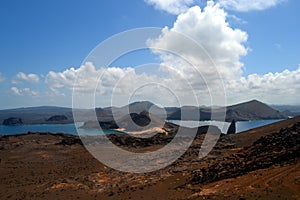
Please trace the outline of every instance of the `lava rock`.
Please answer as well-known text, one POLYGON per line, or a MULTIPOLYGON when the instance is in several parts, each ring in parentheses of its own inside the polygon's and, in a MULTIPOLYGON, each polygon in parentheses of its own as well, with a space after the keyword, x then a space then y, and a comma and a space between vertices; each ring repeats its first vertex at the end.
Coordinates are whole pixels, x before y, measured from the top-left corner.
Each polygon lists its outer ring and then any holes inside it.
POLYGON ((69 119, 64 115, 55 115, 53 116, 52 116, 45 121, 51 122, 58 121, 64 121, 69 119))
POLYGON ((9 117, 11 118, 6 119, 3 121, 3 125, 22 125, 23 123, 21 118, 13 117, 9 117))
POLYGON ((235 134, 236 132, 236 124, 235 120, 232 120, 232 121, 227 131, 227 134, 235 134))
POLYGON ((59 145, 65 145, 63 146, 68 145, 74 145, 76 144, 83 145, 82 141, 78 138, 77 138, 69 137, 71 138, 66 138, 62 139, 62 141, 56 144, 59 145))

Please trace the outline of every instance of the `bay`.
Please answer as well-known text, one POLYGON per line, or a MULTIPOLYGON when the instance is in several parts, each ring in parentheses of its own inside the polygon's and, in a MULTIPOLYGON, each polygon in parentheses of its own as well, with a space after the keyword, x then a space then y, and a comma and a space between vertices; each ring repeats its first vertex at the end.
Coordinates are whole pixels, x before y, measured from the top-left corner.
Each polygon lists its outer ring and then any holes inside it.
MULTIPOLYGON (((169 122, 179 125, 191 128, 199 127, 200 126, 213 125, 218 127, 222 132, 222 133, 226 133, 230 124, 229 122, 211 121, 189 121, 173 120, 169 120, 169 122)), ((245 121, 240 121, 236 122, 236 132, 238 133, 249 130, 255 128, 263 126, 280 121, 283 119, 278 119, 276 120, 265 120, 245 121)))
MULTIPOLYGON (((75 124, 35 124, 33 125, 28 125, 12 126, 8 126, 0 125, 0 135, 8 135, 23 134, 29 132, 39 132, 43 133, 47 132, 54 133, 61 133, 74 135, 78 135, 77 130, 75 126, 75 124)), ((80 134, 91 135, 111 134, 113 133, 122 134, 122 132, 111 130, 106 130, 100 131, 96 129, 80 129, 80 134)), ((76 124, 77 128, 81 126, 81 124, 76 124)))
MULTIPOLYGON (((0 125, 0 135, 8 135, 23 134, 29 132, 41 132, 62 133, 74 135, 78 135, 77 128, 76 130, 75 124, 36 124, 34 125, 8 126, 0 125)), ((226 133, 230 123, 226 122, 210 121, 190 121, 170 120, 170 122, 183 126, 194 128, 195 127, 207 125, 214 125, 220 128, 224 134, 226 133)), ((281 120, 259 120, 255 121, 242 121, 236 122, 236 127, 238 133, 244 131, 269 124, 276 122, 281 120)), ((114 133, 119 134, 123 134, 125 133, 113 130, 106 130, 100 131, 96 129, 79 129, 81 135, 89 135, 110 134, 114 133)), ((76 124, 77 127, 80 127, 80 124, 76 124)))

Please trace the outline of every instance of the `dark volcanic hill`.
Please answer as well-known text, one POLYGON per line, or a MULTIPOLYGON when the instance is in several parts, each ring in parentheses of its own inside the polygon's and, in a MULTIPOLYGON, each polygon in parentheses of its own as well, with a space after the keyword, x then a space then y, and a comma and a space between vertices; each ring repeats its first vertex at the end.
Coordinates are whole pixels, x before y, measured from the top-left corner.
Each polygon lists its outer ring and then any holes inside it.
MULTIPOLYGON (((122 107, 116 107, 96 108, 95 111, 92 109, 74 109, 75 113, 80 113, 80 119, 75 120, 80 122, 85 121, 89 121, 96 111, 97 116, 99 121, 106 122, 114 120, 118 120, 131 113, 140 113, 144 111, 148 112, 162 119, 177 120, 181 119, 181 113, 184 113, 184 117, 182 120, 199 120, 199 115, 201 120, 211 120, 211 109, 206 107, 184 106, 180 108, 172 107, 162 108, 148 101, 142 101, 140 102, 135 102, 122 107)), ((49 106, 43 106, 41 107, 35 107, 12 109, 0 110, 0 125, 4 122, 5 119, 12 118, 21 118, 24 125, 25 124, 61 123, 73 123, 73 117, 72 108, 57 107, 49 106), (47 120, 53 116, 61 116, 65 116, 68 120, 47 120)), ((263 103, 256 100, 251 101, 227 107, 226 120, 230 122, 233 120, 239 121, 252 120, 279 119, 288 118, 285 116, 291 112, 280 112, 263 103)), ((220 120, 224 120, 221 115, 221 110, 226 108, 218 108, 214 114, 218 116, 220 114, 220 120)))
POLYGON ((45 121, 52 122, 61 122, 69 119, 64 115, 56 115, 52 116, 45 121))
POLYGON ((252 100, 252 101, 230 106, 227 107, 226 116, 226 121, 230 121, 234 120, 239 121, 258 120, 277 119, 281 119, 288 118, 282 114, 277 110, 274 109, 269 106, 268 105, 256 100, 252 100))
MULTIPOLYGON (((139 102, 134 102, 124 106, 120 107, 109 107, 103 108, 103 113, 104 111, 107 116, 107 114, 112 116, 113 115, 115 120, 117 120, 121 118, 130 113, 140 113, 144 111, 151 113, 161 118, 165 118, 164 114, 164 110, 166 109, 160 107, 156 105, 151 102, 147 101, 141 101, 139 102)), ((100 119, 101 121, 101 117, 99 114, 98 116, 100 119)))
POLYGON ((283 114, 287 116, 295 117, 296 116, 300 116, 300 105, 271 105, 271 107, 275 109, 280 111, 283 114))
POLYGON ((127 131, 140 131, 157 127, 163 127, 165 123, 165 121, 154 115, 146 111, 144 111, 140 113, 130 113, 130 114, 123 117, 117 121, 118 126, 121 128, 126 130, 127 131))
POLYGON ((174 110, 176 110, 172 113, 168 113, 168 115, 167 119, 172 120, 187 120, 196 121, 200 119, 200 121, 209 120, 211 120, 211 110, 207 108, 200 108, 193 106, 184 106, 180 108, 177 108, 177 110, 173 109, 174 110))
POLYGON ((102 129, 121 129, 125 131, 129 131, 133 132, 138 131, 142 131, 149 130, 153 128, 161 128, 165 126, 170 126, 171 129, 177 126, 170 123, 166 122, 160 118, 146 111, 144 111, 140 113, 131 113, 122 117, 121 118, 117 120, 93 122, 89 121, 84 124, 81 128, 87 128, 85 129, 94 128, 98 128, 98 124, 96 123, 99 123, 102 129))
POLYGON ((21 118, 24 125, 25 124, 36 124, 51 123, 55 123, 58 121, 51 121, 53 120, 47 121, 47 120, 54 116, 63 115, 68 118, 66 120, 60 121, 58 122, 61 123, 73 123, 73 118, 72 109, 70 108, 59 107, 49 106, 42 106, 40 107, 34 107, 22 108, 12 109, 0 110, 0 123, 3 123, 5 119, 10 118, 21 118))
MULTIPOLYGON (((226 109, 226 115, 225 120, 230 123, 232 120, 239 121, 259 120, 276 119, 284 119, 288 117, 280 112, 261 102, 256 100, 251 101, 247 102, 226 107, 227 108, 219 108, 214 110, 214 114, 222 119, 222 110, 226 109)), ((197 115, 200 116, 200 120, 210 120, 212 112, 209 108, 201 108, 190 106, 189 107, 185 106, 178 110, 168 116, 168 119, 173 120, 197 120, 197 115), (180 117, 183 109, 185 113, 183 118, 180 117)))

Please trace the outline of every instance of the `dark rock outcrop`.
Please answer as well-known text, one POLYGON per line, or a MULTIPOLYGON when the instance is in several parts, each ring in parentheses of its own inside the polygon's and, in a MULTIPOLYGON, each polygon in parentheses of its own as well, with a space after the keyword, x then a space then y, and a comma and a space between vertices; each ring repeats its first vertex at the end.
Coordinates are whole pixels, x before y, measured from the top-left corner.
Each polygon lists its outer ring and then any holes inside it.
POLYGON ((211 125, 207 126, 209 125, 205 126, 202 126, 198 127, 197 135, 198 134, 208 134, 206 133, 215 134, 221 134, 221 130, 216 126, 211 125))
POLYGON ((74 137, 70 137, 62 139, 62 141, 56 144, 59 145, 65 145, 63 146, 68 145, 74 145, 76 144, 83 145, 82 141, 77 137, 76 138, 74 137))
POLYGON ((3 125, 22 125, 23 123, 21 118, 13 117, 9 117, 11 118, 6 119, 3 121, 3 125))
POLYGON ((236 132, 236 124, 235 120, 232 120, 232 121, 227 131, 227 134, 235 134, 236 132))
POLYGON ((68 118, 64 115, 56 115, 52 116, 45 121, 49 122, 58 122, 68 120, 68 118))
MULTIPOLYGON (((89 129, 98 128, 99 128, 99 124, 102 129, 116 129, 121 128, 127 131, 138 131, 143 130, 143 128, 147 126, 151 123, 152 127, 156 127, 154 126, 160 127, 164 126, 165 122, 157 116, 153 115, 146 111, 144 111, 140 113, 131 113, 117 120, 117 123, 115 120, 107 121, 98 121, 100 122, 95 121, 91 121, 85 122, 83 126, 81 128, 89 129)), ((146 127, 149 128, 151 127, 146 127)))
POLYGON ((279 132, 264 136, 259 139, 250 146, 243 149, 232 155, 225 157, 221 160, 212 164, 209 168, 193 172, 193 177, 191 181, 192 184, 201 184, 215 181, 227 178, 231 178, 243 175, 249 172, 259 169, 267 168, 273 165, 282 163, 290 160, 299 158, 300 146, 300 123, 296 123, 296 124, 289 128, 281 129, 279 132))
POLYGON ((155 145, 165 145, 171 142, 174 137, 175 136, 167 136, 162 134, 158 134, 150 138, 140 138, 134 137, 127 135, 111 134, 107 136, 112 142, 118 146, 123 147, 127 147, 140 148, 149 147, 155 145))
MULTIPOLYGON (((111 134, 107 136, 113 143, 119 146, 141 148, 147 147, 155 145, 165 145, 171 142, 174 138, 178 129, 178 126, 173 126, 173 124, 167 122, 166 127, 170 128, 171 127, 174 132, 170 131, 168 135, 162 134, 157 134, 149 138, 141 138, 133 137, 129 135, 125 134, 111 134)), ((187 135, 187 137, 183 136, 177 138, 176 140, 179 141, 184 141, 189 138, 188 133, 190 132, 197 131, 197 136, 200 136, 209 132, 211 134, 220 134, 221 132, 219 128, 215 126, 200 126, 202 127, 194 128, 186 128, 186 127, 182 129, 187 135)))

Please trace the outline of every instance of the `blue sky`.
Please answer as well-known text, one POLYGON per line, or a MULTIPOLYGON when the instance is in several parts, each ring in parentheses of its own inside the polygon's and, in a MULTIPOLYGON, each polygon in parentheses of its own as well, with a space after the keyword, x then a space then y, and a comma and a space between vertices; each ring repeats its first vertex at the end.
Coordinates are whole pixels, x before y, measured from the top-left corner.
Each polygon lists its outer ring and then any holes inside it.
POLYGON ((10 69, 4 72, 8 76, 12 76, 21 71, 39 73, 46 73, 51 70, 63 70, 72 66, 78 67, 91 50, 102 41, 115 34, 129 29, 147 26, 163 26, 173 21, 175 16, 156 11, 141 0, 135 0, 128 2, 119 0, 103 1, 92 0, 86 1, 33 1, 1 1, 0 13, 1 17, 1 66, 5 69, 7 65, 10 69))
MULTIPOLYGON (((129 1, 117 0, 102 1, 96 0, 81 1, 59 0, 46 1, 30 0, 24 1, 6 0, 0 2, 0 85, 1 94, 0 105, 1 109, 5 108, 46 105, 71 106, 71 90, 63 87, 53 87, 45 80, 50 71, 61 73, 72 68, 78 69, 91 50, 104 40, 115 34, 129 29, 145 27, 172 27, 178 16, 194 5, 199 6, 203 9, 207 1, 200 1, 184 0, 182 4, 186 10, 174 13, 166 8, 159 8, 161 1, 155 1, 133 0, 129 1)), ((297 84, 299 78, 297 70, 300 63, 299 47, 300 41, 299 15, 300 5, 299 1, 293 0, 278 1, 270 0, 275 5, 242 10, 220 2, 222 8, 227 14, 227 19, 232 29, 240 29, 248 35, 247 41, 242 43, 248 50, 247 55, 238 57, 242 64, 242 76, 248 80, 247 76, 254 74, 262 76, 270 72, 275 76, 276 72, 281 73, 287 70, 294 72, 280 78, 280 82, 293 76, 292 83, 297 84)), ((271 95, 265 98, 261 89, 257 94, 257 98, 268 103, 281 104, 298 104, 297 96, 293 96, 296 92, 292 91, 286 100, 278 99, 271 95)), ((138 64, 129 58, 117 63, 120 68, 138 64)), ((155 55, 148 56, 139 55, 138 63, 149 62, 155 55)), ((234 99, 234 94, 230 94, 229 103, 234 103, 247 99, 239 98, 234 99)), ((252 91, 248 98, 255 98, 256 91, 252 91)))

